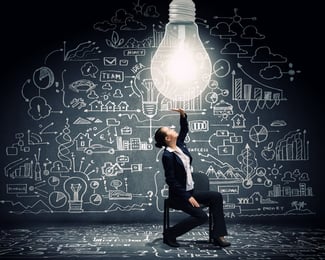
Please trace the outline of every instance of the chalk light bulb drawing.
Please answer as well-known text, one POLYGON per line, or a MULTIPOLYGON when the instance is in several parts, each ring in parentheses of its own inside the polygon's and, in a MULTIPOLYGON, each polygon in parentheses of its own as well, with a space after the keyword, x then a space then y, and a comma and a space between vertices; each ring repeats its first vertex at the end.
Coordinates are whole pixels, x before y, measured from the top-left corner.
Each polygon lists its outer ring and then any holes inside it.
POLYGON ((208 85, 211 75, 211 61, 200 39, 197 25, 195 22, 195 5, 192 0, 173 0, 169 6, 169 22, 165 27, 165 34, 154 55, 151 62, 151 73, 154 84, 158 91, 168 99, 184 101, 192 99, 200 95, 208 85))
POLYGON ((150 69, 146 68, 138 72, 135 78, 134 83, 135 88, 140 95, 141 95, 142 101, 142 113, 150 119, 154 117, 157 114, 158 100, 160 94, 159 91, 155 88, 152 78, 151 80, 150 69))
POLYGON ((64 182, 64 189, 67 194, 68 194, 69 198, 69 213, 79 213, 85 211, 82 209, 83 201, 83 197, 85 194, 87 188, 87 184, 82 178, 78 177, 71 177, 64 182))

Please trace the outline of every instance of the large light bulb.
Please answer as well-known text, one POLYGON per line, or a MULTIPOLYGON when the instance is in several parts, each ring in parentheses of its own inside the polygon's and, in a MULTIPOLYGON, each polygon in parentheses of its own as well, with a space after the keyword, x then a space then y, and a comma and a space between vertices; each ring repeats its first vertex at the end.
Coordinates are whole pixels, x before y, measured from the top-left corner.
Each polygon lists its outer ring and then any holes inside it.
POLYGON ((173 0, 169 6, 169 22, 166 26, 164 36, 160 44, 151 61, 151 71, 152 79, 158 91, 166 97, 172 100, 186 101, 194 98, 200 95, 205 89, 209 82, 211 74, 211 62, 207 53, 200 39, 197 25, 195 22, 195 6, 192 0, 173 0))

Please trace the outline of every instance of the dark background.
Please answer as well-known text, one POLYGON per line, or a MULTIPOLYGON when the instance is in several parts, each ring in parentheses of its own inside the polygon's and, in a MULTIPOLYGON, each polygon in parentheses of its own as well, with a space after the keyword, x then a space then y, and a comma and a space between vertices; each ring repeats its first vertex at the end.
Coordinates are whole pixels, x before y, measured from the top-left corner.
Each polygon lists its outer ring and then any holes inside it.
MULTIPOLYGON (((321 107, 319 102, 321 88, 319 79, 322 75, 322 67, 323 46, 321 9, 319 5, 311 2, 291 2, 285 3, 281 1, 215 1, 201 0, 196 5, 197 17, 213 17, 216 13, 220 16, 232 16, 234 8, 238 8, 240 15, 249 17, 253 16, 257 17, 256 26, 261 29, 271 43, 274 50, 287 55, 297 70, 303 71, 299 76, 299 81, 304 83, 294 88, 293 95, 302 94, 303 99, 294 105, 295 109, 302 109, 311 121, 321 123, 321 107)), ((75 1, 51 1, 44 5, 38 3, 38 1, 33 1, 17 3, 13 1, 8 2, 3 10, 6 15, 1 16, 2 78, 8 85, 2 87, 3 93, 15 95, 15 87, 11 84, 17 77, 24 78, 24 73, 28 73, 26 68, 36 62, 60 41, 74 39, 74 37, 82 35, 85 28, 89 29, 94 22, 108 18, 107 14, 108 10, 120 8, 125 3, 134 3, 138 1, 126 0, 104 2, 95 0, 86 4, 75 1)), ((166 13, 161 15, 161 20, 168 21, 168 12, 167 7, 170 1, 158 4, 166 6, 166 13)), ((10 99, 4 99, 1 105, 7 106, 5 101, 10 99)), ((10 117, 5 117, 5 121, 10 120, 10 117)), ((152 0, 147 2, 157 3, 152 0)), ((5 112, 3 116, 9 115, 5 112)))
MULTIPOLYGON (((320 200, 325 196, 324 187, 324 171, 322 166, 324 138, 322 125, 324 116, 323 94, 323 39, 322 16, 320 6, 309 1, 304 3, 280 1, 234 1, 196 0, 197 17, 211 17, 217 13, 221 16, 232 16, 234 8, 238 8, 240 13, 245 16, 254 16, 258 18, 256 25, 268 38, 269 43, 275 52, 284 53, 293 62, 295 69, 303 71, 297 77, 300 84, 287 91, 291 106, 287 112, 299 122, 299 117, 311 127, 308 135, 312 136, 310 146, 310 169, 314 192, 319 200, 319 213, 316 218, 322 219, 324 215, 324 208, 320 200)), ((107 19, 107 12, 111 9, 116 9, 126 3, 136 3, 136 0, 120 0, 118 1, 91 1, 87 2, 71 1, 47 1, 41 4, 37 1, 11 2, 6 3, 6 7, 2 7, 1 26, 2 73, 1 82, 1 112, 2 124, 14 126, 23 112, 15 102, 22 102, 18 97, 22 79, 26 79, 31 66, 42 62, 42 59, 51 47, 64 40, 70 40, 77 36, 82 35, 84 29, 89 27, 97 21, 107 19)), ((1 127, 1 137, 4 141, 9 132, 15 133, 14 129, 1 127)), ((161 6, 168 5, 169 1, 159 4, 152 0, 151 2, 161 6)), ((166 13, 160 18, 168 22, 167 9, 166 13)))

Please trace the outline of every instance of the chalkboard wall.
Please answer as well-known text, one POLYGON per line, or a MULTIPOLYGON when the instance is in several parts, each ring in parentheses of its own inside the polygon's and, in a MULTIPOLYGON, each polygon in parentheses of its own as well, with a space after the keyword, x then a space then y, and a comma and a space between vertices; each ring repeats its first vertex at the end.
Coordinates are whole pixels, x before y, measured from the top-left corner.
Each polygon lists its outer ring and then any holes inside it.
POLYGON ((181 107, 187 111, 190 129, 186 141, 194 158, 193 169, 209 176, 211 189, 223 193, 225 217, 234 221, 255 219, 280 220, 294 216, 301 219, 321 216, 324 212, 319 202, 324 193, 321 186, 320 151, 322 136, 318 127, 322 117, 318 88, 316 68, 309 54, 315 45, 313 56, 317 55, 316 43, 309 43, 317 27, 316 7, 299 5, 278 9, 275 2, 253 4, 250 0, 224 4, 219 1, 196 1, 196 20, 201 40, 210 58, 212 66, 211 80, 202 95, 190 101, 172 101, 166 98, 155 88, 149 100, 145 93, 152 82, 150 71, 151 59, 163 37, 168 19, 169 1, 137 0, 106 2, 92 1, 87 4, 55 2, 43 7, 25 3, 20 6, 10 6, 11 19, 3 21, 4 28, 2 40, 4 56, 2 86, 1 170, 0 207, 3 218, 56 219, 77 218, 102 219, 113 221, 153 221, 162 219, 163 201, 167 193, 161 161, 162 150, 154 147, 154 131, 161 126, 179 126, 179 116, 170 108, 181 107))

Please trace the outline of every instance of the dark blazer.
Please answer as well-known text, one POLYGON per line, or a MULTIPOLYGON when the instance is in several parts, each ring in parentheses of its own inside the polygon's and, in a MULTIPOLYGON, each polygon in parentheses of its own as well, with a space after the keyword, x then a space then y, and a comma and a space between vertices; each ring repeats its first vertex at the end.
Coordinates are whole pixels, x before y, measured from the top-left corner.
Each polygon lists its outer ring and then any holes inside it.
MULTIPOLYGON (((162 161, 165 173, 165 180, 169 187, 169 198, 179 197, 186 200, 186 201, 192 196, 190 192, 186 190, 186 172, 183 163, 179 157, 173 152, 168 151, 165 147, 162 157, 162 161)), ((180 128, 179 135, 177 139, 177 145, 184 153, 190 157, 190 163, 192 163, 192 157, 186 146, 184 142, 188 131, 188 127, 187 116, 185 113, 185 117, 180 116, 180 128)))

